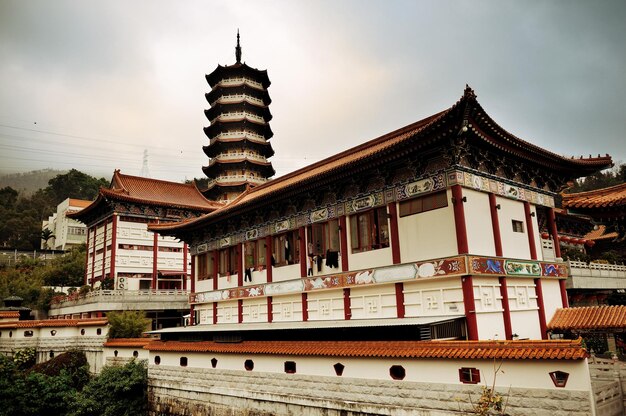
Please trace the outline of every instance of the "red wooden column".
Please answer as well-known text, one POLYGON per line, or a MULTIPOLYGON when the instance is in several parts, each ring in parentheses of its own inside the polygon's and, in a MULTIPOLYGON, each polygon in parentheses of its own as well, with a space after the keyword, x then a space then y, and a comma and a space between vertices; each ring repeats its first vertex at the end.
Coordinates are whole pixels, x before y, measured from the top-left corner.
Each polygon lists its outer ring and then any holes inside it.
POLYGON ((299 257, 301 277, 307 277, 307 249, 306 244, 305 227, 303 226, 298 229, 299 257))
POLYGON ((476 315, 475 306, 475 302, 472 276, 462 277, 462 287, 464 306, 469 340, 478 340, 478 332, 476 315))
POLYGON ((213 302, 213 324, 217 324, 218 322, 218 304, 217 302, 213 302))
MULTIPOLYGON (((182 290, 186 290, 187 288, 187 265, 188 259, 187 261, 188 255, 188 245, 184 242, 183 249, 183 273, 182 290)), ((193 280, 193 275, 192 278, 193 280)))
POLYGON ((242 323, 243 321, 243 299, 238 299, 238 323, 242 323))
MULTIPOLYGON (((192 294, 195 293, 195 264, 197 256, 192 255, 191 258, 191 275, 190 290, 192 294)), ((195 306, 194 304, 190 304, 190 324, 194 326, 195 320, 195 306)))
POLYGON ((219 261, 219 250, 216 249, 211 253, 213 257, 213 266, 214 264, 213 273, 213 290, 218 290, 218 281, 219 261))
POLYGON ((92 264, 91 272, 92 284, 92 286, 94 282, 93 280, 95 276, 95 260, 97 248, 97 233, 98 225, 97 223, 94 229, 93 242, 93 249, 91 262, 92 264))
POLYGON ((344 314, 344 319, 346 320, 350 320, 351 318, 351 311, 350 292, 350 288, 344 288, 343 291, 344 314))
POLYGON ((272 237, 268 235, 267 237, 266 235, 266 279, 268 283, 272 283, 272 273, 273 269, 272 262, 272 237))
POLYGON ((566 284, 566 280, 564 279, 560 279, 559 282, 560 291, 562 303, 562 307, 565 308, 569 307, 568 296, 567 297, 566 284))
POLYGON ((158 270, 157 266, 158 252, 158 233, 154 232, 153 235, 153 270, 152 283, 151 285, 153 290, 157 290, 157 276, 158 270))
POLYGON ((553 208, 549 208, 547 214, 548 227, 552 236, 554 247, 555 257, 561 257, 560 243, 559 240, 558 231, 555 218, 555 212, 553 208))
POLYGON ((502 276, 499 279, 500 289, 500 293, 502 298, 503 316, 503 320, 505 331, 505 336, 507 340, 512 340, 512 329, 510 309, 506 279, 506 277, 502 276))
MULTIPOLYGON (((84 276, 84 284, 87 285, 88 283, 88 266, 89 262, 90 242, 90 232, 89 227, 87 230, 86 247, 85 271, 84 276)), ((91 285, 93 286, 93 280, 91 285)), ((94 237, 94 242, 95 240, 95 235, 94 237)))
POLYGON ((392 253, 392 260, 393 264, 397 264, 401 263, 401 258, 399 236, 398 218, 396 201, 395 201, 388 204, 389 215, 390 219, 390 233, 392 253))
POLYGON ((489 201, 493 234, 495 249, 496 256, 502 257, 502 244, 498 212, 499 206, 496 202, 496 197, 494 193, 489 193, 489 201))
POLYGON ((458 254, 468 254, 469 250, 468 245, 467 233, 463 202, 462 187, 459 185, 454 185, 451 187, 452 195, 453 207, 457 242, 458 254))
POLYGON ((546 320, 544 303, 542 287, 541 279, 539 278, 534 279, 536 294, 537 296, 538 312, 540 328, 542 339, 547 339, 547 327, 546 320))
POLYGON ((348 254, 347 224, 346 216, 344 215, 339 217, 340 234, 341 254, 341 259, 342 271, 349 271, 348 254))
POLYGON ((529 243, 530 255, 532 260, 537 260, 537 252, 534 233, 534 229, 533 225, 531 212, 530 207, 530 203, 526 201, 524 204, 525 217, 526 221, 527 234, 529 243))
POLYGON ((102 279, 104 279, 106 275, 105 265, 106 259, 107 249, 106 251, 107 245, 107 226, 109 221, 105 219, 104 223, 103 240, 103 248, 102 269, 102 279))
POLYGON ((267 299, 267 313, 268 317, 267 319, 268 323, 271 323, 273 320, 273 300, 272 296, 268 296, 267 299))
POLYGON ((236 249, 237 265, 238 265, 237 284, 239 287, 243 286, 244 269, 243 258, 243 243, 237 243, 236 249))
POLYGON ((303 321, 308 321, 308 294, 305 292, 303 292, 301 296, 302 296, 302 315, 303 321))
POLYGON ((403 292, 404 286, 402 282, 399 282, 395 283, 395 291, 396 301, 397 317, 399 318, 404 318, 405 316, 404 294, 403 292))
POLYGON ((117 245, 117 236, 118 220, 118 216, 114 212, 112 220, 112 238, 111 249, 110 270, 110 274, 111 278, 115 280, 115 273, 117 245))

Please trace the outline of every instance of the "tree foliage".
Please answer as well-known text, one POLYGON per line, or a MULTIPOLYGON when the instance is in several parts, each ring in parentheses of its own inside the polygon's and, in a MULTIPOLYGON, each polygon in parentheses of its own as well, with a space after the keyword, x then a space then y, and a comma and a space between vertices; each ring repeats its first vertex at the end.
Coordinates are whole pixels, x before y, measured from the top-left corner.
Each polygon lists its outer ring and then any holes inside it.
POLYGON ((124 311, 122 312, 109 312, 107 316, 109 324, 109 338, 139 338, 149 327, 151 321, 146 316, 144 311, 124 311))
POLYGON ((578 180, 573 187, 570 188, 565 192, 570 193, 575 193, 582 192, 604 188, 617 185, 626 182, 626 164, 619 164, 611 169, 599 172, 593 175, 578 180))

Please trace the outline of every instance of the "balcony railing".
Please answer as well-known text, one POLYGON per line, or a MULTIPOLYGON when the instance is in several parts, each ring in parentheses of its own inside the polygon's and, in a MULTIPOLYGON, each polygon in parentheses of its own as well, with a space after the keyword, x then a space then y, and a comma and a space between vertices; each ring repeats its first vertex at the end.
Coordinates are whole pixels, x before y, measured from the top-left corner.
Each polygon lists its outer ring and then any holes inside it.
POLYGON ((568 281, 568 288, 593 289, 626 289, 626 265, 622 265, 605 263, 597 263, 593 262, 589 263, 577 261, 568 261, 571 277, 568 281))
POLYGON ((189 292, 184 290, 139 290, 135 291, 131 290, 95 290, 82 295, 77 292, 70 295, 52 298, 51 309, 57 308, 82 305, 101 302, 130 302, 179 301, 188 301, 189 292))

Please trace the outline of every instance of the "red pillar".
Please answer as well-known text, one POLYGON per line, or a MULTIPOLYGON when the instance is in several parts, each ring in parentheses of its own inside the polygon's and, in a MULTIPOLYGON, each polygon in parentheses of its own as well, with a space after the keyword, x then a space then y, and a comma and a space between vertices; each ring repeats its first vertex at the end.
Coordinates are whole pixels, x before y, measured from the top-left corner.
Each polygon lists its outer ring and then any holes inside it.
POLYGON ((512 330, 510 309, 506 279, 506 277, 503 276, 499 277, 501 299, 503 310, 503 318, 505 333, 505 337, 508 341, 512 339, 512 330))
MULTIPOLYGON (((84 278, 84 284, 87 285, 88 283, 88 266, 89 262, 90 242, 90 232, 89 227, 87 230, 86 247, 85 271, 84 278)), ((92 281, 92 285, 93 287, 93 283, 92 281)))
POLYGON ((350 292, 350 288, 344 288, 343 291, 344 314, 344 319, 346 320, 350 320, 351 318, 351 311, 350 292))
POLYGON ((489 193, 489 200, 492 226, 494 242, 496 256, 502 257, 502 244, 498 212, 498 205, 496 202, 496 197, 494 193, 489 193))
POLYGON ((118 216, 114 212, 112 222, 112 239, 111 248, 110 271, 110 275, 115 281, 115 267, 117 247, 117 240, 118 216))
POLYGON ((476 315, 475 306, 475 302, 473 284, 472 276, 462 277, 462 287, 464 306, 465 313, 469 340, 478 340, 478 332, 476 315))
POLYGON ((299 257, 301 277, 307 277, 307 252, 305 232, 305 227, 300 227, 298 231, 299 245, 299 257))
POLYGON ((451 187, 452 195, 453 207, 457 242, 458 254, 466 254, 469 252, 465 217, 464 213, 462 189, 461 185, 454 185, 451 187))
POLYGON ((525 217, 526 221, 527 233, 529 243, 530 255, 532 260, 537 260, 537 253, 535 241, 534 230, 531 213, 530 207, 530 203, 526 201, 524 204, 525 217))
POLYGON ((395 283, 396 306, 397 312, 397 317, 400 318, 404 318, 405 316, 404 294, 403 292, 404 286, 402 282, 397 282, 399 283, 395 283))
POLYGON ((97 223, 94 230, 93 241, 93 247, 91 263, 92 263, 91 271, 92 285, 94 284, 93 280, 95 276, 95 260, 97 249, 97 233, 98 225, 97 223))
POLYGON ((212 253, 213 257, 213 263, 214 267, 213 272, 213 290, 218 290, 218 280, 219 260, 219 251, 215 249, 212 253))
POLYGON ((549 208, 547 213, 548 227, 552 236, 554 247, 555 257, 561 257, 560 243, 559 240, 558 231, 555 218, 555 212, 553 208, 549 208))
POLYGON ((342 271, 349 271, 348 254, 347 224, 346 217, 345 215, 339 217, 340 234, 341 250, 341 255, 342 271))
MULTIPOLYGON (((183 273, 182 290, 186 290, 187 288, 187 272, 188 252, 188 247, 186 243, 184 243, 183 248, 183 273)), ((193 275, 192 278, 193 280, 193 275)))
POLYGON ((158 233, 154 232, 153 235, 153 272, 152 281, 151 285, 153 290, 157 290, 157 275, 158 271, 157 267, 158 249, 158 233))
POLYGON ((397 264, 401 263, 401 258, 399 236, 398 218, 397 211, 397 207, 396 202, 392 202, 388 204, 390 223, 390 233, 392 253, 392 260, 393 264, 397 264))
POLYGON ((547 327, 546 320, 544 303, 542 287, 541 279, 539 278, 534 279, 534 280, 537 299, 539 320, 540 328, 542 339, 547 339, 547 327))
POLYGON ((268 283, 272 282, 272 272, 273 268, 272 263, 272 237, 268 235, 267 237, 266 235, 266 275, 267 281, 268 283))
POLYGON ((218 304, 217 302, 213 302, 213 324, 217 324, 218 322, 218 304))
POLYGON ((190 291, 191 293, 195 293, 195 283, 196 279, 195 272, 196 266, 195 266, 197 255, 192 255, 191 258, 191 274, 190 287, 190 291))
POLYGON ((243 243, 237 243, 236 250, 237 263, 238 267, 237 269, 238 271, 237 279, 238 283, 237 283, 239 287, 243 286, 243 281, 244 273, 242 261, 243 247, 243 243))
POLYGON ((561 297, 562 303, 562 307, 565 308, 569 307, 568 296, 567 297, 566 284, 566 280, 564 279, 560 279, 559 282, 561 297))
POLYGON ((308 294, 305 292, 303 292, 302 295, 302 313, 303 321, 308 321, 308 294))
POLYGON ((272 296, 268 296, 267 299, 267 307, 268 321, 270 324, 273 320, 273 311, 272 296))
POLYGON ((244 300, 240 299, 238 301, 238 323, 242 323, 243 321, 243 301, 244 300))
POLYGON ((107 230, 108 220, 104 221, 103 242, 103 248, 102 269, 102 278, 104 279, 106 275, 105 271, 105 266, 107 250, 106 251, 107 243, 107 230))

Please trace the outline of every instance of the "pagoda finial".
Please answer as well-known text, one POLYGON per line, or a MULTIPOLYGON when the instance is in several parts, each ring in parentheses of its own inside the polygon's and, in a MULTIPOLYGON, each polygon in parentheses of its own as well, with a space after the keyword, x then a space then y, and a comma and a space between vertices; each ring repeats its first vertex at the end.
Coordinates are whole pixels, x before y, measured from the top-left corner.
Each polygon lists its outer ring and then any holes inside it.
POLYGON ((240 43, 240 39, 239 30, 237 30, 237 37, 236 56, 236 63, 241 63, 241 57, 242 53, 240 43))

